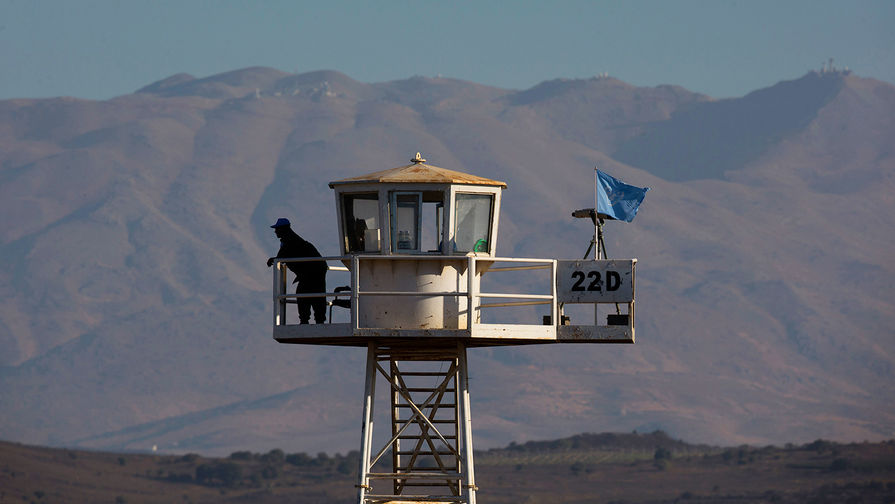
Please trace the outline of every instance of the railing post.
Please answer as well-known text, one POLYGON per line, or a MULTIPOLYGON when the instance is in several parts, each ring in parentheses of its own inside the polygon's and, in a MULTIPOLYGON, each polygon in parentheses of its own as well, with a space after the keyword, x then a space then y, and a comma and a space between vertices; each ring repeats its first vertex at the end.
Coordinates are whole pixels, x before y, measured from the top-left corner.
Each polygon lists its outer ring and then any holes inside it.
POLYGON ((635 278, 636 262, 637 264, 636 258, 632 264, 631 284, 632 286, 631 296, 631 300, 628 304, 628 323, 632 341, 633 342, 635 334, 634 324, 635 308, 635 289, 636 285, 635 278))
POLYGON ((350 281, 351 291, 350 316, 351 320, 352 332, 359 330, 359 296, 358 292, 359 288, 359 256, 353 253, 351 261, 350 281))
POLYGON ((474 299, 476 294, 475 289, 475 272, 476 264, 474 255, 468 256, 467 275, 467 328, 470 332, 470 337, 472 334, 474 319, 474 299))
POLYGON ((551 304, 551 319, 556 327, 563 325, 562 316, 558 311, 557 300, 557 260, 552 260, 551 265, 551 293, 552 297, 551 304))
POLYGON ((285 325, 285 307, 285 301, 280 297, 283 293, 283 263, 275 260, 274 264, 273 279, 273 285, 272 289, 273 293, 273 325, 275 326, 285 325))
POLYGON ((279 309, 278 288, 279 284, 278 273, 278 267, 279 265, 275 263, 272 278, 273 283, 272 286, 272 290, 273 326, 275 327, 279 326, 279 309))

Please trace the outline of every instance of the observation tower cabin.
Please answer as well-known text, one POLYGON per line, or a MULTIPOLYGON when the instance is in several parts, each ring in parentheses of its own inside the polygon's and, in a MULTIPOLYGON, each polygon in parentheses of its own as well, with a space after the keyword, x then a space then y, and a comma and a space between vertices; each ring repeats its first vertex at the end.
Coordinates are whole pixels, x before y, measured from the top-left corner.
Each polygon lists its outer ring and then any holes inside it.
POLYGON ((337 297, 336 306, 350 306, 350 322, 307 325, 287 324, 286 307, 298 297, 314 297, 320 294, 292 294, 288 292, 285 263, 313 258, 280 259, 274 271, 274 340, 283 343, 365 346, 371 341, 393 338, 419 343, 422 339, 443 340, 460 339, 468 347, 563 342, 590 342, 633 343, 634 259, 601 261, 561 261, 550 259, 496 257, 501 194, 507 183, 429 165, 417 154, 410 165, 331 182, 337 205, 341 256, 326 258, 332 270, 347 270, 350 275, 350 290, 325 293, 330 302, 337 297), (485 293, 480 290, 483 274, 526 270, 551 270, 538 294, 485 293), (571 303, 626 305, 623 317, 609 317, 607 322, 572 326, 562 312, 565 305, 571 303), (523 323, 495 324, 481 320, 484 309, 526 305, 545 305, 544 317, 523 323), (338 261, 343 267, 331 266, 338 261))
POLYGON ((331 271, 347 273, 349 285, 322 294, 289 293, 286 263, 319 260, 315 258, 277 258, 273 278, 273 338, 280 343, 368 347, 367 356, 361 456, 357 488, 359 504, 398 502, 476 502, 466 357, 467 347, 552 343, 634 343, 634 268, 636 260, 569 260, 499 257, 496 249, 503 182, 432 166, 418 153, 409 165, 331 182, 338 211, 340 256, 326 257, 331 271), (329 324, 287 324, 287 306, 299 298, 324 297, 331 306, 329 324), (390 396, 389 421, 391 437, 377 452, 373 446, 373 408, 377 376, 384 379, 390 396), (572 326, 564 310, 571 304, 593 305, 593 318, 586 316, 583 324, 572 326), (517 309, 529 310, 529 318, 510 317, 511 323, 489 322, 490 310, 517 309), (535 280, 502 282, 499 274, 536 276, 535 280), (482 279, 488 273, 490 293, 482 290, 482 279), (507 292, 519 285, 538 292, 507 292), (334 308, 343 321, 332 322, 334 308), (391 458, 389 470, 377 470, 391 458))

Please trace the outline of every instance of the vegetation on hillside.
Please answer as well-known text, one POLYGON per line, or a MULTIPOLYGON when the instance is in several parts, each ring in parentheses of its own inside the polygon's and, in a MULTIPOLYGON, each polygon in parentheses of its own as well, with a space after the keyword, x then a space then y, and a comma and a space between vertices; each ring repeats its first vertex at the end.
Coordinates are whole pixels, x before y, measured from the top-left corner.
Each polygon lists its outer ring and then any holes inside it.
MULTIPOLYGON (((616 504, 693 503, 891 503, 895 494, 895 442, 841 444, 821 439, 804 445, 717 447, 691 445, 659 431, 650 433, 610 434, 583 434, 557 440, 530 442, 475 453, 480 500, 493 504, 544 503, 611 503, 616 504)), ((262 454, 239 450, 224 458, 207 458, 197 454, 161 455, 88 452, 0 443, 0 502, 114 502, 120 504, 163 502, 346 503, 354 501, 358 452, 341 455, 288 453, 275 449, 262 454)))

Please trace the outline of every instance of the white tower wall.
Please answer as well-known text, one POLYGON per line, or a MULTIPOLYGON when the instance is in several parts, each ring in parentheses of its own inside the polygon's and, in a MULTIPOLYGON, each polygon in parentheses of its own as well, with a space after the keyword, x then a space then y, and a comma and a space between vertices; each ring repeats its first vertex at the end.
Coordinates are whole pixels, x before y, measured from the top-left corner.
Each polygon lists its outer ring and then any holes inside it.
MULTIPOLYGON (((418 292, 429 296, 406 296, 386 295, 366 296, 358 306, 359 327, 407 329, 463 329, 467 327, 468 299, 462 295, 443 296, 431 295, 439 293, 459 293, 468 289, 467 264, 465 260, 421 260, 414 258, 406 260, 368 260, 359 262, 358 282, 361 292, 418 292)), ((476 291, 480 281, 480 275, 476 275, 473 280, 476 291)))

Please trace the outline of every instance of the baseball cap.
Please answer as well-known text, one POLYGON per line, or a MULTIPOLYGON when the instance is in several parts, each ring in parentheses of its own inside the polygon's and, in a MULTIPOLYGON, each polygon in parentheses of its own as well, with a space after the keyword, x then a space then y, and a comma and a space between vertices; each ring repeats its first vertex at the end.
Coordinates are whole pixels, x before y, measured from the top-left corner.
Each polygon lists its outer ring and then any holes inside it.
POLYGON ((274 225, 270 226, 272 228, 284 227, 288 227, 290 226, 290 222, 288 219, 284 218, 279 218, 274 225))

